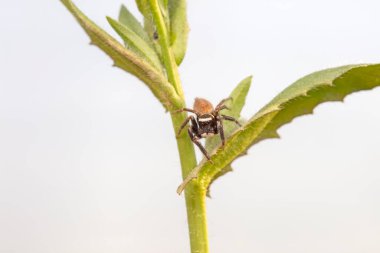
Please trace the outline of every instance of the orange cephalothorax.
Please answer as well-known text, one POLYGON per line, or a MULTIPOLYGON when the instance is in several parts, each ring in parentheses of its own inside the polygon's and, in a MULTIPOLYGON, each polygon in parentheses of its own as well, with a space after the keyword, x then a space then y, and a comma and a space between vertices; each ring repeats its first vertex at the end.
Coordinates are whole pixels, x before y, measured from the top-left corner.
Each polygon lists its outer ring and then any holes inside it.
POLYGON ((213 106, 208 100, 200 98, 195 98, 194 105, 193 104, 193 109, 197 112, 201 114, 210 114, 212 113, 214 109, 213 106))

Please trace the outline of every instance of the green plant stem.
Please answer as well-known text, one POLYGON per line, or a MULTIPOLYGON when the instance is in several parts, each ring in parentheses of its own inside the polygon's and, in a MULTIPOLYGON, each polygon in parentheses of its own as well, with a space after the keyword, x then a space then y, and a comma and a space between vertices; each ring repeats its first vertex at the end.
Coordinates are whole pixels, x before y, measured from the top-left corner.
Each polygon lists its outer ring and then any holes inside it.
POLYGON ((178 72, 178 68, 173 54, 170 47, 168 32, 166 28, 165 21, 162 15, 159 5, 158 0, 149 0, 149 2, 154 21, 155 22, 158 35, 158 39, 161 47, 163 60, 166 70, 169 82, 173 85, 178 94, 182 99, 184 96, 183 91, 181 86, 179 77, 178 72))
MULTIPOLYGON (((187 211, 187 215, 191 249, 191 253, 208 253, 208 242, 207 223, 205 199, 206 197, 206 190, 197 182, 191 182, 187 187, 185 191, 185 195, 187 211)), ((177 145, 179 152, 182 170, 182 177, 185 178, 196 165, 196 158, 193 144, 192 143, 186 133, 182 133, 177 140, 177 145)), ((177 114, 171 113, 174 130, 178 129, 186 117, 186 113, 177 114)))
MULTIPOLYGON (((197 182, 192 182, 186 189, 185 194, 187 213, 191 250, 192 253, 209 253, 208 246, 207 224, 205 198, 206 196, 206 190, 201 187, 197 182)), ((159 41, 162 52, 162 56, 169 82, 173 85, 178 94, 182 99, 183 103, 181 107, 185 107, 184 97, 177 66, 175 59, 170 47, 168 35, 164 19, 160 10, 159 5, 157 0, 149 0, 151 10, 156 26, 159 41)), ((188 174, 197 164, 194 147, 190 139, 184 131, 177 139, 177 145, 179 153, 182 171, 182 177, 185 178, 188 174)), ((186 119, 187 113, 173 113, 172 111, 171 116, 175 134, 185 119, 186 119)))

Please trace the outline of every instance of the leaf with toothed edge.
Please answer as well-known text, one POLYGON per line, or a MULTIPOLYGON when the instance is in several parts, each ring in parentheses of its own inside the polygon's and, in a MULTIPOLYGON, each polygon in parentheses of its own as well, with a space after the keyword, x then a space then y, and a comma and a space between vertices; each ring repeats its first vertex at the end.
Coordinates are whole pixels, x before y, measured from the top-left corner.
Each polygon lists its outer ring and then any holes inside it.
MULTIPOLYGON (((241 111, 245 104, 246 97, 249 91, 251 85, 252 77, 251 75, 240 82, 236 87, 231 93, 229 97, 232 98, 224 103, 230 109, 221 111, 221 115, 222 114, 233 117, 237 119, 242 123, 244 121, 240 119, 240 115, 241 111)), ((205 146, 207 152, 211 152, 217 147, 221 145, 221 140, 219 135, 218 135, 207 138, 205 146)), ((227 121, 223 121, 223 127, 226 141, 230 135, 239 127, 235 122, 227 121)), ((207 196, 210 197, 210 187, 213 182, 220 177, 233 170, 230 164, 227 166, 213 178, 209 185, 207 189, 207 196)))
POLYGON ((252 144, 255 144, 263 140, 273 138, 279 138, 277 131, 281 126, 290 122, 295 118, 307 114, 311 114, 316 106, 321 103, 329 101, 342 101, 348 95, 356 91, 367 90, 374 88, 380 85, 380 64, 368 65, 351 65, 319 71, 309 75, 301 79, 286 89, 277 96, 268 104, 257 113, 256 117, 266 113, 274 108, 281 108, 280 112, 266 128, 256 141, 252 144))
POLYGON ((277 130, 283 125, 290 122, 296 117, 311 113, 318 104, 329 101, 343 101, 344 97, 356 91, 367 90, 380 86, 380 64, 368 65, 352 65, 323 70, 311 74, 297 81, 282 92, 250 119, 246 124, 231 135, 225 146, 214 150, 211 159, 213 163, 203 160, 188 176, 176 191, 179 193, 184 189, 187 183, 194 179, 205 189, 206 189, 214 177, 244 152, 253 145, 265 139, 274 138, 278 137, 277 130))
POLYGON ((114 60, 114 65, 134 75, 145 83, 152 92, 159 100, 168 111, 174 110, 181 107, 181 100, 172 86, 168 82, 165 76, 163 75, 147 62, 143 60, 133 52, 127 49, 111 36, 85 16, 70 0, 60 0, 73 15, 91 39, 91 43, 97 46, 114 60))

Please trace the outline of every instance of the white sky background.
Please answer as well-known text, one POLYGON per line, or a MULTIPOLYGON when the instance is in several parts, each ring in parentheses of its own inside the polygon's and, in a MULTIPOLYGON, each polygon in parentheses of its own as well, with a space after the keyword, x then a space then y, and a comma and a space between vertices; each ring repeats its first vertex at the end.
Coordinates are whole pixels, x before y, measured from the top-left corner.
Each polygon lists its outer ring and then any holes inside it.
MULTIPOLYGON (((184 196, 178 197, 175 191, 181 180, 176 146, 169 116, 144 85, 135 78, 111 66, 111 61, 97 48, 88 45, 89 39, 59 1, 1 1, 0 33, 0 253, 50 253, 189 252, 184 196)), ((329 103, 318 107, 314 115, 300 118, 280 130, 281 140, 266 141, 250 150, 250 154, 234 163, 235 172, 220 179, 212 187, 213 199, 207 201, 211 251, 219 253, 235 252, 286 253, 380 253, 380 89, 348 96, 344 103, 329 103)), ((353 63, 380 63, 379 1, 328 1, 274 0, 258 1, 194 0, 188 2, 191 31, 187 56, 180 70, 188 105, 196 96, 205 97, 215 103, 227 96, 239 81, 250 74, 254 75, 253 83, 243 115, 248 118, 275 95, 298 78, 316 70, 353 63)), ((117 16, 121 0, 76 0, 77 5, 90 17, 112 34, 104 15, 117 16)), ((123 1, 135 12, 134 1, 123 1)))

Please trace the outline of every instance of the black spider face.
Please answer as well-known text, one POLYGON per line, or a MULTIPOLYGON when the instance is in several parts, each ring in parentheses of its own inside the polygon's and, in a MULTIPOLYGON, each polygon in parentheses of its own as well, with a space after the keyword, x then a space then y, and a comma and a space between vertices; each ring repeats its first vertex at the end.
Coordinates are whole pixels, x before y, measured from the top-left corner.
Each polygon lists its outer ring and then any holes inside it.
POLYGON ((213 135, 220 134, 223 146, 225 142, 223 126, 223 120, 233 121, 240 126, 242 125, 238 122, 235 118, 221 114, 220 115, 220 111, 229 108, 223 103, 232 98, 223 99, 214 109, 211 103, 205 99, 200 98, 196 98, 194 104, 193 109, 184 108, 178 111, 179 112, 187 111, 195 114, 197 116, 195 117, 191 115, 183 122, 178 132, 178 136, 182 130, 188 123, 190 120, 190 126, 188 130, 188 133, 192 141, 197 145, 209 161, 210 157, 207 152, 198 140, 202 138, 206 138, 213 135))
POLYGON ((198 138, 204 138, 218 134, 218 118, 211 114, 204 114, 196 117, 196 122, 197 126, 195 128, 193 122, 191 122, 191 129, 192 129, 194 133, 196 133, 198 138))

